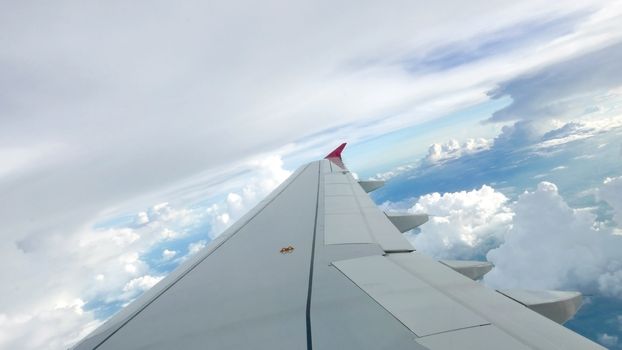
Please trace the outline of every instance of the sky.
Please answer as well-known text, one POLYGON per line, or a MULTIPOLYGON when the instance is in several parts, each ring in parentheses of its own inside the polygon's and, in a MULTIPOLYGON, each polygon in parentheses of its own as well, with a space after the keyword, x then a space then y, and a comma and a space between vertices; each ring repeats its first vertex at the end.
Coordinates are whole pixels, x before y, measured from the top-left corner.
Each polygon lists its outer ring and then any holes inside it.
MULTIPOLYGON (((537 1, 416 2, 410 1, 360 2, 213 2, 113 1, 97 2, 0 2, 0 279, 8 282, 0 291, 0 348, 51 349, 66 348, 153 284, 192 253, 200 249, 305 162, 319 158, 341 142, 348 141, 347 165, 361 177, 393 178, 409 171, 429 171, 429 166, 458 159, 497 161, 515 150, 545 151, 582 139, 593 138, 618 127, 622 90, 622 3, 618 1, 587 1, 556 3, 537 1)), ((507 212, 520 218, 522 201, 546 200, 573 205, 563 186, 521 182, 514 190, 501 191, 503 184, 488 183, 490 190, 466 182, 424 189, 452 193, 475 189, 492 195, 475 196, 496 208, 516 202, 507 212)), ((609 168, 588 180, 616 189, 621 174, 609 168)), ((619 203, 605 191, 600 195, 611 209, 609 221, 620 223, 619 203)), ((603 285, 618 286, 615 266, 601 271, 603 285)), ((611 333, 601 333, 604 342, 614 343, 611 333)), ((377 201, 406 199, 380 195, 377 201)), ((489 258, 501 256, 502 247, 489 258)))

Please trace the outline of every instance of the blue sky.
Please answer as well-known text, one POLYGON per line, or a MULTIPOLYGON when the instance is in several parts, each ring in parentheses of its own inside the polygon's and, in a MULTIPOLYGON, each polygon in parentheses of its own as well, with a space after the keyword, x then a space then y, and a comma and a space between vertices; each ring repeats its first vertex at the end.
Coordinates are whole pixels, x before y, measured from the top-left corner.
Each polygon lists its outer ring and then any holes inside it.
MULTIPOLYGON (((374 198, 414 206, 419 196, 436 191, 451 193, 444 200, 450 201, 487 183, 493 189, 464 195, 495 203, 489 217, 507 225, 503 210, 512 211, 524 191, 547 198, 579 210, 596 204, 597 219, 615 229, 616 208, 597 197, 597 190, 605 185, 613 192, 620 169, 607 159, 616 158, 619 121, 622 14, 621 3, 596 1, 556 4, 544 1, 447 2, 421 3, 408 1, 370 2, 291 3, 272 1, 235 8, 224 2, 185 1, 181 4, 108 2, 97 5, 65 1, 51 4, 3 3, 0 7, 0 169, 0 254, 3 262, 0 277, 12 285, 0 293, 0 348, 64 348, 96 327, 103 319, 154 284, 191 252, 202 247, 284 180, 297 166, 320 157, 342 141, 350 142, 346 154, 349 167, 363 177, 386 177, 394 180, 374 198), (557 192, 537 189, 542 180, 556 183, 557 192)), ((594 334, 613 344, 616 334, 610 324, 594 334)), ((617 278, 613 271, 601 270, 603 286, 617 278)), ((493 241, 501 244, 506 237, 500 234, 493 241)), ((434 241, 423 241, 435 252, 434 241)), ((495 282, 502 283, 500 268, 495 282)))

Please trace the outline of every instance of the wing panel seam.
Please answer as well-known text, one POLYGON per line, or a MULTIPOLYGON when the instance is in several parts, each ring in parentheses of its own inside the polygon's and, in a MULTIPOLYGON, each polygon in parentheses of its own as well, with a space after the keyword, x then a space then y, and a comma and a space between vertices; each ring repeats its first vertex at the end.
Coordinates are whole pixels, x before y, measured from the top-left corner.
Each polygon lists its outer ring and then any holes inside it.
POLYGON ((312 336, 310 315, 311 307, 312 287, 314 267, 315 249, 317 232, 318 222, 319 202, 320 198, 321 182, 321 170, 322 166, 321 162, 318 162, 318 183, 316 199, 316 204, 315 219, 311 251, 311 255, 309 275, 308 291, 307 295, 306 312, 306 326, 307 346, 307 350, 312 350, 312 336))

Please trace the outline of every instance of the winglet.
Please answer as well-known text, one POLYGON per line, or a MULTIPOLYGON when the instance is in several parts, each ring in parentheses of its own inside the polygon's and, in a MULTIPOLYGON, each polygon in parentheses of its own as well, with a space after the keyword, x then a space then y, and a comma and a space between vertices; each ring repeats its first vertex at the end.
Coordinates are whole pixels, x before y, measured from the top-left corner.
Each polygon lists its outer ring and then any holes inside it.
POLYGON ((336 158, 342 159, 341 158, 341 154, 347 143, 343 143, 335 149, 326 156, 325 159, 336 158))

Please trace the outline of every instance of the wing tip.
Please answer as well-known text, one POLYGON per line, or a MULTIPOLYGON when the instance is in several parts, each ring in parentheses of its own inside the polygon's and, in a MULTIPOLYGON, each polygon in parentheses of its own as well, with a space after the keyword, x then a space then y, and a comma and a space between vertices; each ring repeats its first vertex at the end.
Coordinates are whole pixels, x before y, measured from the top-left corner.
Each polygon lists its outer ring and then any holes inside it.
POLYGON ((344 142, 324 157, 324 159, 337 158, 341 159, 341 156, 342 152, 347 144, 348 143, 344 142))

